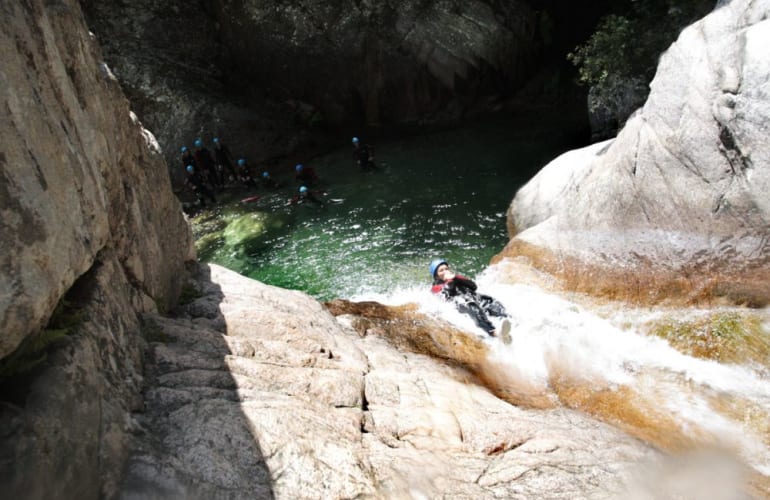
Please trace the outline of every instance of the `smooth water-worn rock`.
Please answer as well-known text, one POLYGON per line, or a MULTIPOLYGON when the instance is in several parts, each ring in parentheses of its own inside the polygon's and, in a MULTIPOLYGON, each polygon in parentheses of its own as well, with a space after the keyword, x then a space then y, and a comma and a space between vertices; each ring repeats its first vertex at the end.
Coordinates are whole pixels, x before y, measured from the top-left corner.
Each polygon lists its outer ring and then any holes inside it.
MULTIPOLYGON (((125 458, 125 439, 130 423, 129 415, 141 387, 141 338, 137 312, 168 310, 180 294, 185 261, 194 258, 190 229, 171 190, 166 167, 153 137, 139 122, 86 27, 77 1, 0 2, 0 315, 0 358, 6 358, 23 343, 42 333, 59 303, 73 311, 69 335, 52 347, 47 362, 28 375, 3 369, 0 387, 0 450, 0 488, 8 498, 94 498, 111 493, 125 458)), ((29 356, 32 360, 46 355, 45 351, 29 356)))
POLYGON ((762 306, 770 302, 770 201, 766 194, 770 186, 770 145, 768 138, 770 60, 765 56, 770 27, 766 19, 770 12, 770 1, 724 3, 703 20, 687 28, 662 57, 649 99, 613 142, 569 153, 551 163, 518 192, 508 212, 509 227, 515 236, 499 257, 527 256, 537 265, 563 277, 567 286, 610 296, 656 301, 668 299, 705 300, 721 297, 731 302, 762 306))
POLYGON ((405 310, 378 305, 333 305, 337 319, 317 302, 302 293, 277 289, 214 265, 202 267, 194 284, 201 296, 186 306, 178 319, 146 316, 164 335, 150 345, 144 408, 136 417, 141 429, 135 435, 135 447, 119 498, 433 498, 453 495, 465 498, 536 498, 612 498, 621 492, 639 464, 656 460, 657 454, 646 445, 584 415, 563 409, 523 409, 494 396, 475 375, 473 365, 484 358, 485 346, 461 332, 452 334, 445 324, 405 310), (460 363, 447 363, 432 355, 457 343, 468 343, 460 363), (409 335, 403 335, 405 325, 411 325, 409 335))

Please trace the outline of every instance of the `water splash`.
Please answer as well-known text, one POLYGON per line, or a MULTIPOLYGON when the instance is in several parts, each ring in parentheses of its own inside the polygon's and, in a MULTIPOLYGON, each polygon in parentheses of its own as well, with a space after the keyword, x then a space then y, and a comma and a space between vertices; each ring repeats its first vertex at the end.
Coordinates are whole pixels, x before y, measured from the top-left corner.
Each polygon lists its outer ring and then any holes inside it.
POLYGON ((374 300, 390 305, 416 304, 421 313, 444 320, 485 344, 484 359, 477 361, 481 376, 495 393, 515 404, 535 407, 564 406, 587 412, 630 433, 661 449, 680 452, 707 446, 721 448, 737 454, 760 474, 770 478, 770 384, 766 372, 750 367, 696 358, 678 351, 663 339, 645 334, 640 322, 647 320, 636 313, 624 314, 620 304, 610 320, 591 308, 531 285, 505 283, 506 276, 493 266, 476 277, 480 291, 499 299, 509 312, 513 326, 510 345, 488 337, 468 318, 430 294, 426 286, 400 289, 388 294, 362 293, 355 300, 374 300))

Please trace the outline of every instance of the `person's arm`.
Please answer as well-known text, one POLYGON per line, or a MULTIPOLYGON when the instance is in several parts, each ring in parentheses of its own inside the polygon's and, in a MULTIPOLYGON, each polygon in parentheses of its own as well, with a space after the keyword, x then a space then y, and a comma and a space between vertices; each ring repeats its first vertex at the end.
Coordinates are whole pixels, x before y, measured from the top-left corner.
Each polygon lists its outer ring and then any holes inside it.
POLYGON ((464 289, 468 289, 472 291, 476 291, 477 286, 475 282, 465 277, 460 275, 456 275, 453 281, 456 287, 464 289))

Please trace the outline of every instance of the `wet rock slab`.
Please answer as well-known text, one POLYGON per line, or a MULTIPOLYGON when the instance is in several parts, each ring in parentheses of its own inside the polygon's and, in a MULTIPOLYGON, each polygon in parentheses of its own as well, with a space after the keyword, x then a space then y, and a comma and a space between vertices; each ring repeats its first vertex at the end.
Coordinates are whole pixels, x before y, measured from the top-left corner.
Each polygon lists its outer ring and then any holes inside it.
POLYGON ((618 494, 639 463, 653 460, 658 454, 642 443, 581 414, 563 409, 526 409, 504 402, 479 383, 469 360, 484 348, 467 349, 469 359, 455 362, 413 347, 397 349, 378 321, 394 323, 410 314, 418 329, 444 328, 412 311, 373 305, 358 312, 375 311, 369 319, 336 309, 335 315, 307 295, 265 285, 214 265, 202 268, 194 284, 201 293, 177 318, 149 317, 164 334, 164 341, 149 344, 144 410, 136 416, 135 449, 127 469, 120 498, 395 498, 456 496, 462 498, 531 498, 547 494, 551 498, 610 498, 618 494), (370 327, 360 328, 361 320, 367 320, 370 327))

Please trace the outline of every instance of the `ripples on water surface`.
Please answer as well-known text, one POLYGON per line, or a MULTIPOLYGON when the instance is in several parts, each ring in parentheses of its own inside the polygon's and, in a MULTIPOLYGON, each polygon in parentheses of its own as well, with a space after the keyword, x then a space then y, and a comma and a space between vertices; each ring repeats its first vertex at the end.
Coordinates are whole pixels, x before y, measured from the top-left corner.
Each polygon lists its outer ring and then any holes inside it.
POLYGON ((299 186, 287 173, 292 166, 282 166, 284 187, 276 193, 257 192, 264 197, 256 203, 221 206, 208 217, 196 218, 196 237, 208 233, 204 243, 198 243, 200 259, 218 263, 269 284, 304 291, 322 300, 390 290, 419 284, 428 285, 427 264, 436 256, 447 258, 469 275, 481 271, 506 242, 505 212, 516 190, 540 167, 559 152, 560 145, 553 134, 536 133, 526 126, 515 127, 508 123, 490 123, 471 129, 439 133, 375 145, 379 170, 369 173, 360 172, 353 164, 347 137, 337 152, 305 162, 315 168, 322 181, 318 189, 323 190, 327 206, 321 209, 312 204, 294 207, 284 206, 299 186), (265 219, 264 232, 250 237, 223 237, 217 233, 226 223, 245 215, 265 219))

